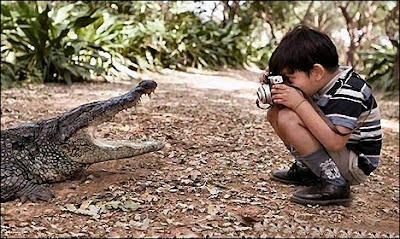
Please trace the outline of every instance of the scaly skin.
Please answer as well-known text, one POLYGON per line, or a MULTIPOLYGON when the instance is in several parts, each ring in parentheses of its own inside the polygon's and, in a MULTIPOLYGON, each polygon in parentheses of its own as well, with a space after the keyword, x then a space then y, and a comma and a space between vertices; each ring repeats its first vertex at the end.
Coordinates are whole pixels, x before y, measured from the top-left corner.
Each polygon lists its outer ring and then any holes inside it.
POLYGON ((122 110, 132 107, 138 104, 142 95, 150 95, 157 88, 157 83, 153 81, 141 81, 139 85, 124 95, 106 100, 88 103, 66 112, 56 117, 34 123, 26 123, 1 131, 1 202, 19 198, 23 201, 27 200, 34 201, 42 200, 47 201, 54 197, 53 193, 41 184, 63 181, 71 177, 94 163, 131 157, 159 150, 164 147, 164 143, 151 141, 139 143, 124 141, 107 141, 103 139, 95 139, 92 134, 93 127, 110 120, 116 114, 122 110))

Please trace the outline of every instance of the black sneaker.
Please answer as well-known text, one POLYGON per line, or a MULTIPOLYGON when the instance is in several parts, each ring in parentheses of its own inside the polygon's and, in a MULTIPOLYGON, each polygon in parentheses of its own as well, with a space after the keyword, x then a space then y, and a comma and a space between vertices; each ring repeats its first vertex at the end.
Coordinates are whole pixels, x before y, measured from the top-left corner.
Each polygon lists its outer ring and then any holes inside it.
POLYGON ((332 205, 332 204, 345 206, 349 206, 351 202, 350 191, 351 193, 349 184, 341 186, 337 186, 326 182, 321 181, 317 185, 311 186, 304 189, 300 189, 293 194, 291 198, 291 201, 301 204, 320 205, 332 205))
POLYGON ((303 169, 299 167, 296 163, 292 163, 294 164, 290 167, 290 169, 279 170, 275 170, 271 172, 271 179, 275 181, 283 182, 283 183, 296 185, 307 186, 315 185, 319 178, 310 170, 308 169, 303 169))

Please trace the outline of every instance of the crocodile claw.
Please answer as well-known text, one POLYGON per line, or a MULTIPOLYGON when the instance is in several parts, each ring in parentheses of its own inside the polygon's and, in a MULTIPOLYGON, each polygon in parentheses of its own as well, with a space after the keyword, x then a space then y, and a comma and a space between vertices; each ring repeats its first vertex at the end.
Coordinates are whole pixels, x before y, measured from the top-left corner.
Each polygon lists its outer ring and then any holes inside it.
POLYGON ((30 201, 35 203, 41 201, 45 201, 47 202, 51 200, 51 199, 55 197, 53 191, 48 188, 44 187, 40 185, 35 185, 29 192, 21 191, 20 195, 18 195, 22 204, 29 200, 30 201))

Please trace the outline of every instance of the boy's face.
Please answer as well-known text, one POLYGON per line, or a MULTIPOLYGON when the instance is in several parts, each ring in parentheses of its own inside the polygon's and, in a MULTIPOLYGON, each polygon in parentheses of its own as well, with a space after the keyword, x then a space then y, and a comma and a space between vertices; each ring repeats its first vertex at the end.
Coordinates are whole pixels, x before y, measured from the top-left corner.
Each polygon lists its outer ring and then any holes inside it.
POLYGON ((300 71, 296 71, 292 73, 289 73, 286 69, 282 71, 282 74, 288 77, 289 79, 290 85, 292 85, 298 87, 303 90, 305 94, 311 95, 317 92, 320 88, 318 82, 316 82, 314 78, 313 80, 312 74, 308 75, 306 72, 300 71))

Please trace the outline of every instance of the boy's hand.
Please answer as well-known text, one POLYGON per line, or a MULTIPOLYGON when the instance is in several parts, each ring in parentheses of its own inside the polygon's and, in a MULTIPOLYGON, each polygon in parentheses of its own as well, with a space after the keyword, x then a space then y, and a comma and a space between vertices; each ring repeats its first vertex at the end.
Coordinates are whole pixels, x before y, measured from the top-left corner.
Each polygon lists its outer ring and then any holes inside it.
POLYGON ((267 73, 262 73, 259 77, 258 79, 260 84, 262 84, 266 83, 266 79, 265 75, 268 73, 266 72, 267 73))
POLYGON ((273 85, 271 91, 273 102, 277 104, 281 104, 284 105, 289 108, 292 109, 297 106, 299 102, 303 101, 305 99, 300 91, 294 88, 284 84, 275 84, 277 85, 273 85))

